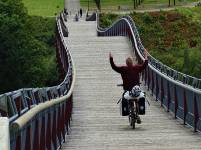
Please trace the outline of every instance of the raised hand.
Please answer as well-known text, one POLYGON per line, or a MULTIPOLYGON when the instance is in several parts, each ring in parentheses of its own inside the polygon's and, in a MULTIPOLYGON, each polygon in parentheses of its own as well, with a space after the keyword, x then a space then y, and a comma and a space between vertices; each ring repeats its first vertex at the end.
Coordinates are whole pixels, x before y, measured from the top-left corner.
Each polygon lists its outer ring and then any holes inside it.
POLYGON ((112 57, 112 55, 110 51, 109 53, 109 57, 112 57))

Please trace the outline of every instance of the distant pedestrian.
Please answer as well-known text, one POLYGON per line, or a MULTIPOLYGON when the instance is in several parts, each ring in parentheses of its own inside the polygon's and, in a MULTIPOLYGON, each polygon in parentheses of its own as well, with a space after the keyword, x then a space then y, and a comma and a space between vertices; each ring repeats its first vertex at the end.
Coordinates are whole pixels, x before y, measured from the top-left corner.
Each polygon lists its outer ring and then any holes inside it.
POLYGON ((67 14, 67 10, 68 9, 64 8, 64 13, 67 14))
POLYGON ((65 7, 64 9, 64 13, 63 14, 65 22, 66 20, 67 22, 68 12, 66 8, 65 7))
POLYGON ((74 19, 75 21, 79 21, 78 14, 76 14, 74 19))
POLYGON ((80 8, 80 17, 82 17, 82 8, 80 8))

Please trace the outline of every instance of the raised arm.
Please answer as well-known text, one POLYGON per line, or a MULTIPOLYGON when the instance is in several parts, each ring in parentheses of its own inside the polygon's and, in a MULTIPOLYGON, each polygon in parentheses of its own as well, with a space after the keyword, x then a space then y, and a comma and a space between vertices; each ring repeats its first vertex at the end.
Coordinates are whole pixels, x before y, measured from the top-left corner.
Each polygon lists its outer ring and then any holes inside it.
POLYGON ((110 52, 109 54, 110 63, 112 68, 112 69, 119 73, 121 73, 121 67, 116 66, 113 60, 113 58, 110 52))

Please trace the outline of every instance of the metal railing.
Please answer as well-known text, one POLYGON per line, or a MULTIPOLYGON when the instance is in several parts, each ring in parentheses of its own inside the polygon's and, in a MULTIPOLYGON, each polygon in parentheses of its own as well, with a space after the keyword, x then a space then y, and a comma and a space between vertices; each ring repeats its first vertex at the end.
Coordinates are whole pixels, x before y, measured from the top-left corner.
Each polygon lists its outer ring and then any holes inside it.
POLYGON ((10 149, 24 150, 41 149, 58 149, 65 140, 66 133, 68 133, 72 111, 73 99, 72 95, 74 86, 75 78, 75 71, 72 58, 70 52, 64 39, 64 36, 62 30, 62 21, 60 17, 56 17, 56 51, 58 67, 59 67, 60 79, 63 80, 59 85, 51 87, 37 88, 29 88, 21 89, 0 95, 0 110, 1 116, 7 117, 9 118, 10 134, 10 149))
MULTIPOLYGON (((149 64, 146 70, 142 74, 142 78, 149 91, 150 89, 153 96, 154 94, 157 101, 161 101, 161 106, 165 108, 168 112, 170 111, 174 113, 176 118, 182 119, 184 124, 187 124, 194 127, 194 131, 201 131, 201 117, 200 119, 201 111, 201 80, 192 76, 186 75, 171 68, 165 65, 158 60, 153 57, 154 56, 149 55, 149 64)), ((99 26, 99 15, 97 12, 97 36, 127 36, 131 42, 133 50, 136 56, 137 61, 140 62, 144 61, 144 53, 145 49, 142 43, 137 29, 134 22, 130 16, 124 16, 116 21, 109 27, 104 29, 99 26)))

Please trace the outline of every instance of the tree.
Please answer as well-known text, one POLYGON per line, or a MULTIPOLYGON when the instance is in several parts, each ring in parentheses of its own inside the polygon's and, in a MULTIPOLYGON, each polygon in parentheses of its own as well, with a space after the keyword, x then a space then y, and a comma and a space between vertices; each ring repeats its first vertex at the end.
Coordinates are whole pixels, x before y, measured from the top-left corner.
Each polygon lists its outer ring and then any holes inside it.
POLYGON ((95 0, 96 5, 99 10, 101 11, 101 7, 100 0, 95 0))
POLYGON ((141 0, 133 0, 133 6, 135 10, 137 6, 138 7, 139 4, 140 6, 143 1, 141 0))
POLYGON ((54 19, 50 20, 39 17, 32 17, 28 16, 27 12, 20 0, 2 0, 0 3, 0 71, 0 93, 18 89, 19 88, 30 87, 43 86, 47 86, 47 83, 53 83, 52 77, 54 80, 56 75, 57 77, 55 58, 54 39, 53 32, 54 34, 55 23, 54 19), (53 65, 56 68, 52 68, 53 65))
POLYGON ((190 64, 189 51, 190 50, 186 49, 184 51, 184 59, 183 68, 183 72, 188 74, 190 72, 188 72, 190 64))
MULTIPOLYGON (((176 4, 176 0, 174 0, 174 7, 176 4)), ((170 6, 170 1, 172 0, 169 0, 169 5, 167 6, 170 6)))
POLYGON ((133 7, 134 5, 134 9, 136 9, 136 0, 133 0, 134 3, 133 7))

